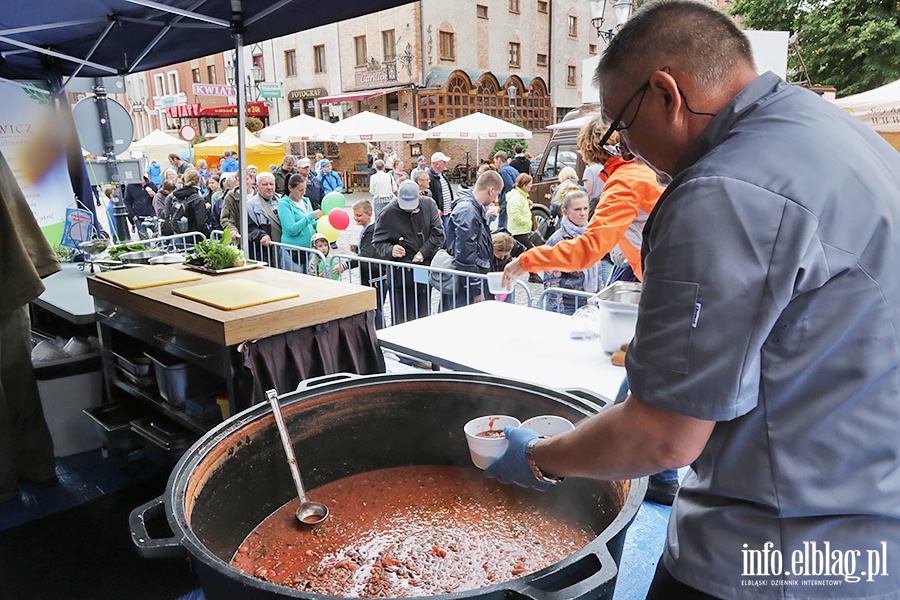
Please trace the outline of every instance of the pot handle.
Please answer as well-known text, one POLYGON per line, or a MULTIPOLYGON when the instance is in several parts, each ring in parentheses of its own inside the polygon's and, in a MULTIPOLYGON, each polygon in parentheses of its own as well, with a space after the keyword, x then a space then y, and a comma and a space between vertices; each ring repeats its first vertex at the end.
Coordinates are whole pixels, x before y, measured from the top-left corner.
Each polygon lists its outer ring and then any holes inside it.
POLYGON ((316 386, 338 381, 355 379, 362 376, 353 373, 345 372, 341 372, 332 374, 309 378, 304 380, 299 383, 295 391, 303 391, 316 386))
POLYGON ((185 550, 177 537, 165 538, 153 538, 148 532, 146 525, 147 521, 158 517, 163 514, 164 504, 164 498, 160 496, 134 509, 129 516, 129 524, 133 543, 139 555, 145 558, 157 558, 180 557, 185 556, 185 550))
POLYGON ((519 592, 522 596, 531 600, 571 600, 597 597, 600 591, 607 588, 611 593, 618 570, 615 562, 604 545, 596 551, 589 554, 559 570, 530 581, 519 592), (576 581, 564 587, 559 587, 560 582, 566 582, 576 578, 576 581))
POLYGON ((590 408, 598 412, 612 405, 613 401, 592 391, 582 388, 574 388, 563 390, 567 393, 575 396, 588 403, 590 408))

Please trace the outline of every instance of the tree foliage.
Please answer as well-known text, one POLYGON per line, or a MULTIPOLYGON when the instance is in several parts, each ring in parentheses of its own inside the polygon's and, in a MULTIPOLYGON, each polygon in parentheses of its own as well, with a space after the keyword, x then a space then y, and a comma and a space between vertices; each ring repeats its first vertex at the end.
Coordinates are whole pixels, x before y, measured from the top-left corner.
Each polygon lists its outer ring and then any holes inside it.
MULTIPOLYGON (((811 81, 814 85, 830 85, 836 87, 839 96, 849 95, 877 87, 900 78, 900 3, 896 0, 735 0, 730 13, 741 18, 742 25, 748 29, 789 31, 798 34, 798 44, 811 81)), ((797 56, 793 52, 789 62, 790 78, 798 81, 806 79, 797 56)))

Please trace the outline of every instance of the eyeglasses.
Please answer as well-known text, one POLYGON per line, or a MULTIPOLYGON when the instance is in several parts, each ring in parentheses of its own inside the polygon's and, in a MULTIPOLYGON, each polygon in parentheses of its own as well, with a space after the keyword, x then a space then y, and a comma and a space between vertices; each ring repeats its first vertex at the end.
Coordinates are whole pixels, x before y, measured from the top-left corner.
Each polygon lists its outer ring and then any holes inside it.
POLYGON ((611 124, 597 146, 602 147, 606 145, 613 133, 622 131, 632 126, 637 117, 645 95, 650 83, 649 78, 645 83, 641 85, 627 101, 619 113, 613 120, 611 124), (626 112, 633 101, 640 96, 640 98, 634 116, 627 125, 623 125, 622 121, 626 112))

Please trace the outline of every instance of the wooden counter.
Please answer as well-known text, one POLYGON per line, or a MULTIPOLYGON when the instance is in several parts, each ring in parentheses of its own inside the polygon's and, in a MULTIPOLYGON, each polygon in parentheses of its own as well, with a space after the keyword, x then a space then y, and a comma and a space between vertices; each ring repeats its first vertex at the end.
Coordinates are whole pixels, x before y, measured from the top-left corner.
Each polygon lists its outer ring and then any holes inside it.
POLYGON ((230 347, 242 342, 267 337, 358 314, 376 308, 376 292, 372 288, 300 274, 273 268, 263 267, 234 273, 217 275, 200 274, 203 280, 132 290, 128 290, 94 276, 88 277, 88 292, 96 298, 108 301, 207 340, 230 347), (229 279, 259 282, 300 293, 300 297, 230 311, 226 311, 171 294, 172 290, 229 279))

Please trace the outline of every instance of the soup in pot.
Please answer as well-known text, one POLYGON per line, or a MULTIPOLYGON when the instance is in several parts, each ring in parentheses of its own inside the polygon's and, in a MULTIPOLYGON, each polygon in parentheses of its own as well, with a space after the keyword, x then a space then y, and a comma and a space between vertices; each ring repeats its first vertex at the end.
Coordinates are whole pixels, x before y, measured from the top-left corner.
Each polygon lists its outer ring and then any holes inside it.
POLYGON ((425 596, 475 589, 511 580, 554 564, 588 544, 597 535, 588 528, 550 508, 553 490, 544 494, 487 480, 478 469, 442 466, 407 466, 365 472, 335 481, 310 492, 311 498, 329 505, 329 518, 313 527, 300 524, 295 515, 299 500, 294 500, 279 508, 246 537, 230 563, 244 572, 276 584, 318 594, 352 597, 402 597, 425 596))

